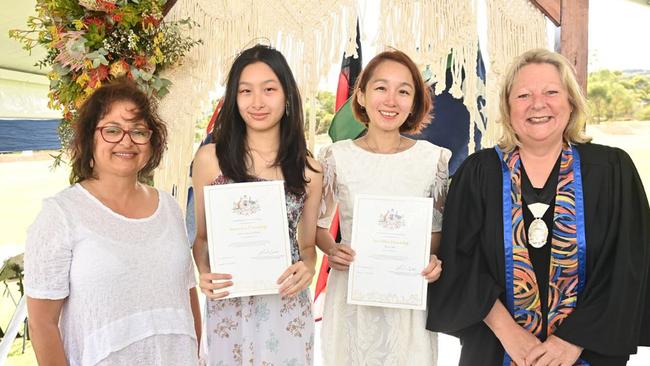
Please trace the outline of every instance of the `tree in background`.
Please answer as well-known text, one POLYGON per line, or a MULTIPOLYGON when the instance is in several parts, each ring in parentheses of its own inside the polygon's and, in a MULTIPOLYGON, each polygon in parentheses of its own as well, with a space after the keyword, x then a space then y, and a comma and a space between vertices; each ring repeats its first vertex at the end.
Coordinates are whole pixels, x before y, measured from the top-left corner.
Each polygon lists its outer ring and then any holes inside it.
POLYGON ((588 89, 588 97, 591 109, 591 123, 598 123, 604 121, 627 120, 637 119, 642 120, 650 120, 650 75, 636 72, 626 72, 606 70, 600 70, 589 74, 588 89))
MULTIPOLYGON (((334 94, 328 91, 319 91, 316 98, 316 134, 322 134, 327 133, 335 112, 334 108, 335 98, 334 94)), ((311 113, 311 107, 309 103, 305 104, 307 114, 311 113)))
POLYGON ((592 83, 590 79, 588 86, 588 97, 591 105, 592 117, 593 122, 598 123, 606 119, 605 115, 605 111, 610 101, 609 91, 607 86, 602 83, 592 83))

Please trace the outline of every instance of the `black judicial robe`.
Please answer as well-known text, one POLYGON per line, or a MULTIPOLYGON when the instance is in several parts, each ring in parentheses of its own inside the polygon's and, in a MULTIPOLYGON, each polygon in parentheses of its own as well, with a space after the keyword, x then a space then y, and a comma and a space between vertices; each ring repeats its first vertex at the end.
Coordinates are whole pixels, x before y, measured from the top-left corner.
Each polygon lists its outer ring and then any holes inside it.
MULTIPOLYGON (((631 354, 636 352, 637 345, 650 345, 650 292, 649 288, 650 246, 650 209, 640 178, 629 156, 620 149, 594 144, 581 144, 576 146, 580 154, 584 198, 585 228, 587 255, 585 287, 578 298, 576 309, 555 331, 556 336, 584 348, 581 357, 593 366, 605 365, 609 366, 624 365, 631 354)), ((499 341, 483 321, 497 299, 505 305, 505 275, 502 216, 502 175, 500 159, 494 149, 485 149, 470 156, 465 160, 452 179, 445 207, 439 257, 443 260, 443 271, 440 279, 429 286, 427 329, 446 333, 459 337, 462 345, 460 366, 502 365, 504 351, 499 341)), ((548 273, 549 260, 542 260, 537 252, 531 258, 536 273, 548 273)), ((542 284, 543 292, 549 284, 542 284)))

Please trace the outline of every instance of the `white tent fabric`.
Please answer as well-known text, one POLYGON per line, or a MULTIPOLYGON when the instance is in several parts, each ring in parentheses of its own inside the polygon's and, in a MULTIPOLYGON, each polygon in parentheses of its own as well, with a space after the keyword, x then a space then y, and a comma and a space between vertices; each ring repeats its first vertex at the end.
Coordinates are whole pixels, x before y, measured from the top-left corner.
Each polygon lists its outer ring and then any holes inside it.
POLYGON ((46 118, 50 119, 61 118, 61 113, 48 108, 48 99, 49 83, 46 77, 42 76, 35 76, 31 74, 17 72, 4 70, 0 70, 0 118, 11 118, 15 119, 22 118, 46 118))

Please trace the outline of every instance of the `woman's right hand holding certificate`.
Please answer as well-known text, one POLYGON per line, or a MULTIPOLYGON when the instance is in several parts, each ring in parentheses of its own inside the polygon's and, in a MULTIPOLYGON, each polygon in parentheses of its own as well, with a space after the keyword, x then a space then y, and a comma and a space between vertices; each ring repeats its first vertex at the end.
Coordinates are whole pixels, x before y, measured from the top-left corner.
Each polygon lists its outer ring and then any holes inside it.
POLYGON ((350 265, 354 259, 355 252, 350 246, 346 245, 336 244, 330 250, 328 254, 328 259, 330 267, 336 270, 343 271, 348 271, 350 265))
POLYGON ((231 281, 232 277, 230 274, 218 273, 201 273, 199 279, 199 285, 203 294, 205 294, 208 298, 213 299, 220 299, 225 297, 229 295, 229 291, 218 291, 231 286, 232 286, 233 282, 231 281))

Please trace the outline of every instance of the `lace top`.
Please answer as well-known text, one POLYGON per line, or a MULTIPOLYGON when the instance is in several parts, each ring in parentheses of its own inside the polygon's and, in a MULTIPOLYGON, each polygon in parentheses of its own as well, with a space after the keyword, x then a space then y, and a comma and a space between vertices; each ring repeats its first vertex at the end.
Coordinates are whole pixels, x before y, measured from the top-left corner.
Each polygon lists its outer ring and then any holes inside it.
POLYGON ((125 365, 153 364, 158 365, 197 365, 196 339, 189 299, 189 289, 196 285, 187 237, 179 207, 167 193, 159 191, 158 207, 151 216, 141 219, 131 219, 118 214, 106 207, 80 185, 76 184, 45 200, 41 211, 28 231, 25 253, 25 289, 28 296, 39 299, 65 299, 59 324, 69 365, 94 365, 98 364, 125 365))
POLYGON ((441 232, 442 217, 448 182, 448 163, 451 156, 450 151, 419 139, 411 148, 394 154, 380 154, 369 152, 356 145, 352 140, 344 140, 333 144, 321 150, 319 158, 324 170, 323 184, 324 188, 320 217, 318 223, 318 227, 329 228, 337 203, 340 211, 341 232, 342 242, 350 243, 354 196, 359 193, 381 195, 434 197, 434 204, 432 232, 441 232))
MULTIPOLYGON (((425 141, 418 141, 409 149, 393 154, 379 154, 365 151, 349 139, 335 143, 321 151, 320 158, 324 173, 324 200, 318 225, 325 228, 329 227, 334 210, 338 202, 342 243, 350 244, 354 202, 356 194, 368 194, 392 196, 433 197, 434 210, 432 232, 441 231, 442 213, 447 191, 448 162, 451 155, 450 151, 425 141)), ((437 334, 424 329, 422 325, 426 319, 425 311, 353 305, 347 304, 348 271, 331 270, 329 276, 326 293, 321 337, 324 365, 435 365, 437 354, 437 334)))

